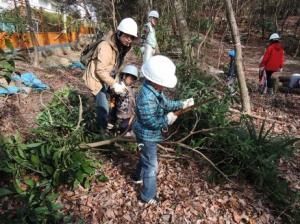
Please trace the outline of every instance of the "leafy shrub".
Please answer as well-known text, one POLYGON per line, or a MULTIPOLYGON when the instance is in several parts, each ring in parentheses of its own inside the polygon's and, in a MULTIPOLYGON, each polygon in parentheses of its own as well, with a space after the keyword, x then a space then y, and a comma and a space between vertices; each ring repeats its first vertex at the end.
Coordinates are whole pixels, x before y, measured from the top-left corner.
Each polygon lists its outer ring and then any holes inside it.
POLYGON ((25 59, 21 53, 14 51, 14 48, 12 44, 8 38, 5 38, 5 45, 7 49, 3 50, 4 49, 0 49, 0 78, 4 78, 9 81, 13 72, 15 71, 15 62, 16 60, 20 60, 24 61, 25 59))
MULTIPOLYGON (((61 184, 67 184, 70 186, 77 186, 79 183, 88 188, 92 180, 98 177, 103 177, 100 171, 100 163, 87 151, 83 151, 78 145, 87 138, 92 138, 85 126, 78 126, 79 108, 79 97, 77 93, 67 88, 60 92, 54 94, 52 102, 47 107, 39 116, 37 120, 38 127, 33 130, 34 139, 24 140, 18 135, 0 139, 0 157, 2 161, 0 165, 0 171, 4 172, 10 175, 11 179, 11 187, 2 190, 3 196, 12 194, 19 202, 21 207, 15 215, 17 219, 23 223, 50 223, 61 222, 64 218, 60 211, 60 206, 55 203, 57 196, 54 192, 61 184)), ((88 109, 84 103, 82 107, 83 112, 88 109)), ((87 119, 92 119, 89 117, 83 117, 87 119)))
MULTIPOLYGON (((191 122, 195 122, 195 116, 199 119, 195 131, 196 133, 185 139, 185 143, 194 148, 200 147, 208 150, 206 154, 215 164, 217 167, 230 177, 242 178, 253 184, 257 190, 264 192, 265 198, 269 200, 273 204, 276 209, 275 213, 285 217, 285 223, 299 223, 300 211, 300 195, 289 188, 287 182, 279 177, 279 172, 277 166, 279 159, 292 156, 295 149, 293 145, 296 139, 288 136, 280 136, 272 134, 272 128, 266 130, 264 121, 261 127, 256 127, 250 117, 245 116, 241 116, 240 121, 232 121, 228 115, 230 115, 229 108, 231 104, 231 97, 223 90, 222 95, 216 89, 220 87, 209 77, 192 65, 187 66, 183 64, 178 67, 178 75, 180 80, 178 94, 178 98, 196 97, 196 102, 214 96, 216 100, 200 106, 191 113, 181 118, 180 127, 181 132, 171 139, 176 141, 185 137, 190 133, 191 126, 191 122), (212 131, 200 132, 204 129, 212 131)), ((213 180, 219 180, 215 177, 221 177, 215 172, 213 180)))

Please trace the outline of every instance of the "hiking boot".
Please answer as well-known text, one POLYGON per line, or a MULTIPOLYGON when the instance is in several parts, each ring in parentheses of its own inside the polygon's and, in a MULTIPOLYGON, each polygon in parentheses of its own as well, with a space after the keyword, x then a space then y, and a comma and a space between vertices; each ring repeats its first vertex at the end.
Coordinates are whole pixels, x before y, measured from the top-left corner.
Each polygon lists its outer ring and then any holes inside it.
POLYGON ((140 201, 145 205, 157 205, 159 203, 159 199, 156 197, 153 198, 148 201, 144 201, 143 199, 139 198, 140 201))
POLYGON ((135 184, 142 184, 143 182, 143 180, 139 178, 138 179, 135 175, 131 175, 131 177, 130 177, 132 182, 135 184))

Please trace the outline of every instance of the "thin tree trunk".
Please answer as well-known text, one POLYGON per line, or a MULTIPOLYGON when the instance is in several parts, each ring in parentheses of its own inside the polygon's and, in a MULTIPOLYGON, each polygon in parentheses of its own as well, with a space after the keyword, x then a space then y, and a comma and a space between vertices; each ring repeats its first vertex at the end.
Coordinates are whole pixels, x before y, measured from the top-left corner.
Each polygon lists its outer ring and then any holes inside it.
POLYGON ((265 35, 265 1, 263 1, 265 0, 261 1, 261 24, 262 22, 261 26, 262 36, 261 38, 264 39, 265 35))
POLYGON ((181 46, 184 58, 188 60, 189 61, 191 61, 192 55, 193 55, 191 46, 190 41, 190 34, 185 17, 184 16, 183 9, 182 5, 181 0, 174 0, 174 4, 173 4, 176 15, 176 19, 179 30, 181 42, 181 46))
POLYGON ((240 40, 240 37, 238 28, 234 14, 231 2, 231 0, 225 0, 227 14, 227 18, 229 22, 233 39, 234 39, 235 49, 237 54, 236 59, 236 63, 238 79, 239 83, 240 91, 241 98, 243 111, 250 114, 251 112, 250 98, 249 96, 245 78, 244 70, 243 66, 242 51, 240 40))
POLYGON ((113 0, 111 0, 112 14, 113 29, 114 30, 116 30, 117 26, 116 15, 115 5, 115 1, 113 0))
POLYGON ((34 55, 33 64, 34 66, 38 66, 39 62, 38 46, 38 42, 34 32, 32 18, 31 9, 30 5, 29 0, 25 0, 26 6, 26 13, 27 21, 29 28, 30 36, 31 40, 34 50, 34 55))

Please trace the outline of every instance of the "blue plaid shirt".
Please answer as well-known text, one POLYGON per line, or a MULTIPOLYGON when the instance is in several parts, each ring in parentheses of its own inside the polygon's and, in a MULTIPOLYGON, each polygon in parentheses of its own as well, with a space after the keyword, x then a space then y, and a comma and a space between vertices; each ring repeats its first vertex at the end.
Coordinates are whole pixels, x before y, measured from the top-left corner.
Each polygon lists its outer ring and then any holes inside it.
POLYGON ((137 138, 141 140, 154 142, 158 142, 163 140, 162 133, 162 129, 168 127, 167 120, 167 113, 171 111, 175 111, 182 108, 183 104, 182 101, 177 101, 169 100, 163 93, 156 90, 148 83, 144 81, 144 83, 138 94, 136 105, 136 114, 137 118, 133 125, 133 130, 137 138))

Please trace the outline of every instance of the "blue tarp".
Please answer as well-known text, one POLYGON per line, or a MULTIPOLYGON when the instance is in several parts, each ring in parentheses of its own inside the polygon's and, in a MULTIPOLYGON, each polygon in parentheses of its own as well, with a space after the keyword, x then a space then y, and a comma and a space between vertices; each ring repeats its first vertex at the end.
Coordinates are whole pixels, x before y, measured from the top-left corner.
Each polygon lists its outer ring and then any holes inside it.
POLYGON ((71 62, 73 63, 68 66, 73 69, 78 68, 82 69, 80 70, 85 70, 85 66, 80 62, 78 61, 74 61, 76 62, 71 62))
MULTIPOLYGON (((26 72, 28 73, 24 73, 20 75, 22 76, 16 75, 14 75, 10 78, 14 81, 18 81, 23 83, 24 85, 40 91, 44 90, 49 89, 49 86, 45 84, 40 80, 32 73, 26 72)), ((0 95, 8 95, 17 93, 21 91, 23 89, 15 86, 10 86, 5 88, 0 88, 0 95)))
POLYGON ((8 86, 10 87, 2 88, 1 86, 0 91, 0 95, 9 95, 17 93, 20 91, 20 88, 19 88, 15 86, 8 86))
POLYGON ((16 75, 12 76, 12 80, 15 81, 20 81, 25 85, 32 88, 39 90, 44 90, 49 88, 49 86, 45 84, 40 80, 32 73, 24 73, 20 76, 16 75))

